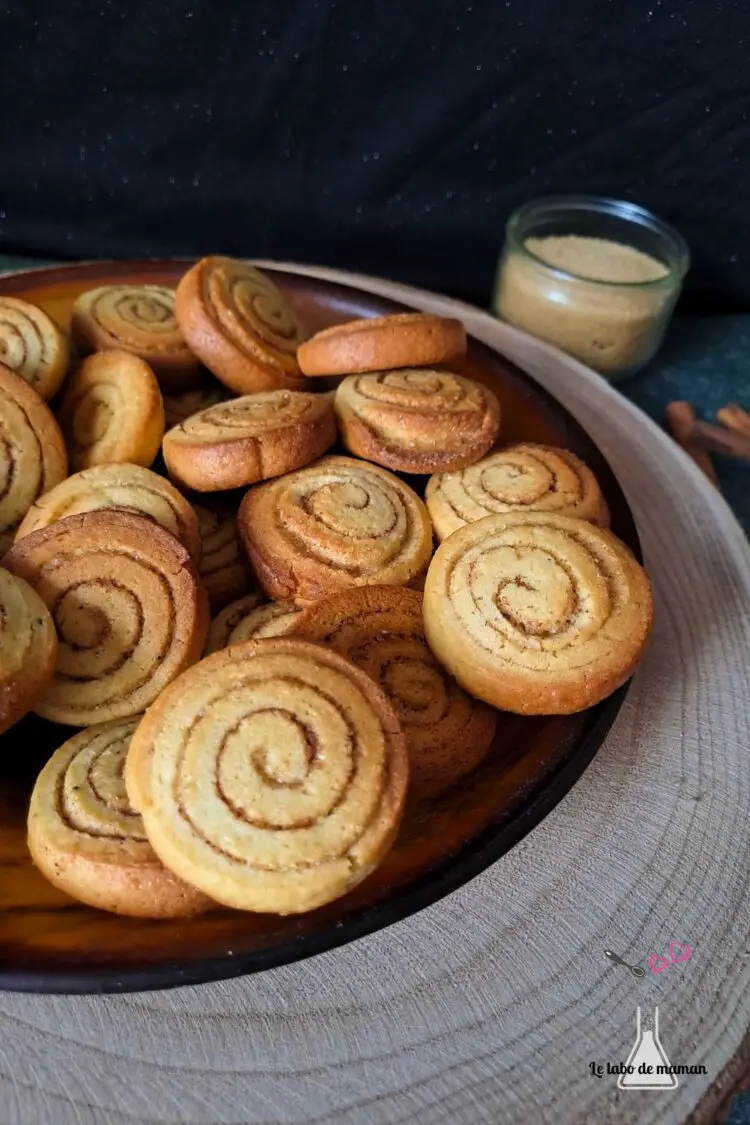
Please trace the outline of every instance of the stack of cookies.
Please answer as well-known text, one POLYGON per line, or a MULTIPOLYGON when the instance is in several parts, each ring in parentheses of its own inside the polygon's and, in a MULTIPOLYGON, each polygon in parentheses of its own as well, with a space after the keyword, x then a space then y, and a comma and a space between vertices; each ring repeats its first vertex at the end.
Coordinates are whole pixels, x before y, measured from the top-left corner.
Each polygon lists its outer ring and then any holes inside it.
POLYGON ((595 476, 573 453, 543 445, 501 443, 502 408, 493 392, 450 368, 467 350, 460 321, 411 312, 339 325, 311 336, 269 276, 236 260, 212 256, 190 269, 176 287, 117 285, 91 290, 76 300, 69 339, 38 307, 0 297, 0 474, 0 537, 0 731, 29 711, 77 730, 43 768, 31 798, 28 839, 33 860, 52 883, 92 906, 136 916, 175 918, 222 906, 281 914, 312 910, 348 892, 379 865, 398 833, 407 801, 422 802, 461 784, 485 757, 495 737, 499 709, 527 715, 569 714, 594 705, 628 679, 648 643, 652 611, 649 581, 630 551, 608 529, 608 509, 595 476))

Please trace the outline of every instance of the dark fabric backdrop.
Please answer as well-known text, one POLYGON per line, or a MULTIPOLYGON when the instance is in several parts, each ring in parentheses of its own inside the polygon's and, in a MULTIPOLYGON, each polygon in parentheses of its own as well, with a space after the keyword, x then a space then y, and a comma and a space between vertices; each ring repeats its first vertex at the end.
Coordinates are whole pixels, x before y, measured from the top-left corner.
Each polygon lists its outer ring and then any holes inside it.
POLYGON ((584 191, 634 199, 675 223, 691 243, 695 263, 690 282, 692 302, 703 308, 750 308, 750 6, 746 0, 344 0, 71 0, 54 6, 27 0, 0 1, 0 250, 60 257, 127 256, 219 252, 316 262, 383 274, 486 303, 507 213, 523 200, 553 192, 584 191))

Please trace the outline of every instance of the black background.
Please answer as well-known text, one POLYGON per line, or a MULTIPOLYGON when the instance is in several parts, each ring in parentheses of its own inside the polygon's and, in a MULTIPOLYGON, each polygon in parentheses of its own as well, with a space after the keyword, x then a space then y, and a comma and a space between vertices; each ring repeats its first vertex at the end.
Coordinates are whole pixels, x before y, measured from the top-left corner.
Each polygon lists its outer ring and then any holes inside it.
POLYGON ((243 3, 72 0, 54 7, 16 0, 0 8, 0 251, 69 258, 221 252, 338 265, 406 280, 484 303, 488 300, 505 220, 519 202, 553 192, 583 191, 634 199, 675 223, 689 241, 694 257, 689 304, 706 311, 750 307, 750 5, 743 0, 479 0, 467 4, 434 0, 247 0, 243 3))

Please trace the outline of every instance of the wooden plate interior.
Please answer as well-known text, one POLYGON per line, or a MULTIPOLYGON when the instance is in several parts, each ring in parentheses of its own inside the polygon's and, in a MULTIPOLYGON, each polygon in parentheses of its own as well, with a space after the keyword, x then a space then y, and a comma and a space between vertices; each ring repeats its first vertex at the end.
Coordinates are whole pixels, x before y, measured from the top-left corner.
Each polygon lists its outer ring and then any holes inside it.
MULTIPOLYGON (((499 857, 546 815, 586 768, 621 706, 625 688, 601 705, 575 717, 530 720, 502 714, 493 750, 476 772, 440 799, 410 811, 396 845, 379 870, 349 896, 312 914, 287 918, 219 910, 188 922, 150 922, 113 916, 78 904, 48 884, 32 865, 25 844, 25 819, 29 792, 37 772, 52 750, 75 732, 29 716, 0 738, 0 988, 52 991, 103 991, 163 987, 232 976, 309 956, 396 921, 444 895, 499 857)), ((529 439, 567 447, 585 459, 599 477, 613 516, 613 529, 638 553, 638 538, 628 505, 604 457, 576 422, 526 375, 478 341, 471 341, 468 356, 454 368, 495 389, 503 406, 503 440, 529 439)), ((17 295, 41 305, 65 328, 75 296, 90 287, 120 281, 174 284, 186 266, 180 262, 93 263, 0 277, 0 293, 17 295)), ((272 274, 312 331, 356 317, 400 311, 402 306, 353 288, 281 271, 272 274)))

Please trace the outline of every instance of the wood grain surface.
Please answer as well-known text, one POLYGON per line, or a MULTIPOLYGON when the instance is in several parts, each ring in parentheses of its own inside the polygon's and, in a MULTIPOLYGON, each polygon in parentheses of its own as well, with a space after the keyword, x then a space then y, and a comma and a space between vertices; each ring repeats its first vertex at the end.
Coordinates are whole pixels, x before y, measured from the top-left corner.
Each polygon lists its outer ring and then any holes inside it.
POLYGON ((589 1125, 710 1122, 736 1073, 730 1064, 749 1026, 750 996, 750 550, 728 508, 682 451, 597 376, 476 310, 385 282, 358 279, 358 283, 415 306, 461 316, 470 331, 512 357, 562 398, 592 433, 614 465, 636 513, 657 600, 655 641, 605 746, 572 792, 536 830, 493 867, 452 895, 402 923, 320 957, 245 979, 164 993, 103 997, 0 996, 0 1121, 5 1125, 126 1125, 230 1125, 423 1123, 431 1125, 589 1125), (592 1076, 589 1063, 625 1062, 634 1041, 637 1004, 649 1015, 659 1005, 661 1040, 673 1064, 706 1066, 706 1075, 681 1075, 676 1091, 618 1091, 615 1076, 592 1076), (607 947, 635 962, 666 951, 671 941, 688 942, 692 959, 639 981, 603 957, 607 947))

